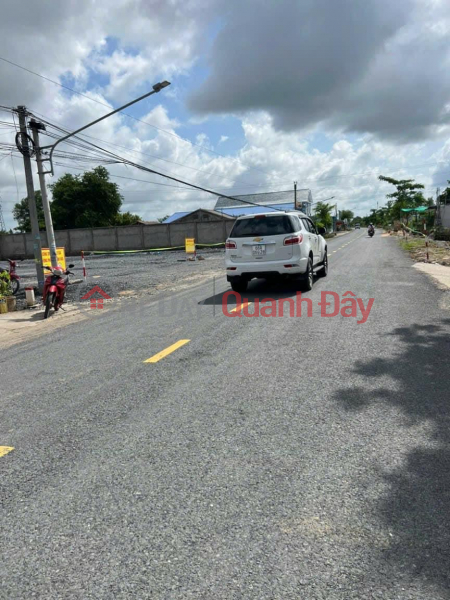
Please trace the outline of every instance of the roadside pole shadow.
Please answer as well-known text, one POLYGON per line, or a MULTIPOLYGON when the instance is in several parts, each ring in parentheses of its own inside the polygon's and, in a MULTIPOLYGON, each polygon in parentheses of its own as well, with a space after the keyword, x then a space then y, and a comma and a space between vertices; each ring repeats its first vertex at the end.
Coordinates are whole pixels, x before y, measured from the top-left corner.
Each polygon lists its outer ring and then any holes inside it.
MULTIPOLYGON (((430 427, 427 441, 420 439, 398 467, 383 474, 389 489, 382 498, 375 501, 375 510, 381 523, 392 532, 393 540, 388 549, 378 551, 377 557, 403 576, 407 574, 411 581, 417 578, 441 587, 448 592, 450 588, 450 344, 450 319, 445 319, 438 324, 419 324, 395 329, 386 335, 387 343, 394 338, 401 343, 402 349, 396 359, 380 358, 357 362, 352 373, 368 378, 371 385, 379 379, 385 381, 387 376, 397 384, 397 391, 381 386, 372 392, 361 387, 342 388, 336 392, 335 399, 349 411, 360 412, 380 404, 390 405, 399 408, 407 420, 402 429, 421 424, 430 427)), ((367 576, 376 578, 377 560, 372 562, 374 571, 367 576)))
MULTIPOLYGON (((36 311, 29 319, 25 319, 17 318, 9 319, 10 322, 25 323, 30 322, 34 322, 44 320, 43 318, 44 312, 42 308, 38 308, 40 309, 35 309, 36 311)), ((24 311, 20 311, 21 313, 24 311)))
MULTIPOLYGON (((250 282, 246 292, 239 293, 243 302, 245 299, 253 303, 257 300, 261 302, 266 299, 271 299, 276 300, 283 299, 296 298, 296 294, 302 290, 302 281, 280 282, 267 282, 264 280, 254 280, 250 282)), ((230 287, 226 291, 206 298, 198 302, 198 304, 211 306, 215 304, 216 306, 224 304, 229 305, 236 305, 237 294, 230 287), (225 300, 225 294, 229 294, 227 298, 225 300)), ((308 292, 302 292, 303 296, 307 297, 308 292)))

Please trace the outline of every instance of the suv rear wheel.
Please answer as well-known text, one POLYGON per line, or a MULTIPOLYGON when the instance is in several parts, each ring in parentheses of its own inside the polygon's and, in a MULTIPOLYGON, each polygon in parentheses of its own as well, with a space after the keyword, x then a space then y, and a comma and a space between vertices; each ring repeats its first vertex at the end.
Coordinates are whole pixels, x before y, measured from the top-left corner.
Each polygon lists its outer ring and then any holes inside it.
POLYGON ((246 291, 247 290, 248 282, 247 280, 239 277, 240 278, 234 278, 231 282, 231 286, 233 291, 240 293, 242 293, 246 291))
POLYGON ((325 250, 322 266, 317 272, 317 274, 321 277, 326 277, 328 273, 328 262, 327 251, 325 250))
POLYGON ((312 257, 310 256, 308 260, 307 270, 304 277, 305 277, 303 283, 302 287, 304 291, 308 291, 312 290, 314 280, 313 261, 312 257))

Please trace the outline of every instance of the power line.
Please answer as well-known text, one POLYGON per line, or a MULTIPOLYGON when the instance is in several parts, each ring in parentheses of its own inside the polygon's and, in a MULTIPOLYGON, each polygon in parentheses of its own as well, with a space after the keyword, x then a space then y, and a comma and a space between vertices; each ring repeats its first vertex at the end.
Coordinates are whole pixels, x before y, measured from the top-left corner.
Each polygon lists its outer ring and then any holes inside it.
MULTIPOLYGON (((303 179, 302 181, 306 183, 316 182, 319 183, 333 179, 349 179, 353 177, 369 176, 378 177, 378 174, 374 174, 372 170, 358 173, 350 173, 343 175, 338 175, 326 177, 321 177, 317 179, 303 179)), ((134 150, 118 144, 114 144, 85 134, 88 138, 101 141, 110 146, 122 148, 134 153, 152 157, 152 155, 147 154, 138 150, 134 150)), ((424 166, 431 166, 439 163, 427 161, 427 162, 406 167, 402 167, 396 170, 390 171, 390 173, 394 173, 408 169, 413 169, 420 168, 424 166)), ((44 122, 50 126, 64 133, 68 133, 68 130, 53 124, 45 119, 44 115, 38 113, 34 114, 44 118, 44 122)), ((241 189, 248 188, 267 188, 267 183, 249 185, 241 184, 237 186, 241 189)), ((153 157, 158 160, 162 160, 201 172, 207 175, 217 176, 192 167, 164 159, 153 157)), ((74 137, 89 145, 88 140, 84 140, 79 135, 74 137)), ((333 184, 328 186, 320 186, 319 189, 327 189, 334 186, 333 184)), ((355 189, 361 186, 348 186, 347 189, 355 189)), ((229 191, 229 190, 237 187, 233 186, 230 188, 221 188, 229 191)), ((49 137, 57 137, 49 132, 48 132, 49 137)), ((85 144, 80 147, 87 149, 85 144)), ((339 189, 346 189, 342 186, 339 186, 339 189)), ((284 183, 280 182, 276 185, 281 185, 284 183)), ((272 190, 276 187, 274 183, 272 190)))
MULTIPOLYGON (((106 141, 83 133, 88 138, 100 141, 110 146, 124 149, 136 154, 140 154, 166 162, 174 164, 212 176, 223 178, 220 175, 206 172, 202 170, 180 163, 157 157, 141 151, 128 148, 128 147, 106 141)), ((353 177, 378 177, 381 172, 377 173, 373 173, 373 171, 367 171, 356 173, 349 173, 341 175, 336 175, 325 177, 320 177, 315 179, 311 178, 301 179, 305 183, 320 183, 324 181, 344 179, 349 179, 353 177)), ((426 166, 431 166, 439 164, 439 161, 427 161, 427 162, 400 168, 389 171, 390 174, 396 173, 400 171, 416 169, 426 166)), ((268 187, 266 182, 261 184, 240 184, 239 188, 253 188, 268 187)), ((65 133, 69 133, 69 131, 44 120, 45 123, 56 128, 65 133)), ((84 141, 80 136, 73 136, 83 141, 84 141)), ((276 185, 283 185, 283 182, 280 182, 276 185)), ((36 112, 35 115, 43 116, 36 112)), ((320 186, 323 187, 333 187, 331 186, 320 186)), ((228 180, 234 181, 232 178, 228 180)))
MULTIPOLYGON (((116 143, 112 143, 97 137, 96 137, 83 133, 83 136, 103 143, 114 148, 120 148, 134 154, 139 154, 151 158, 179 166, 201 173, 207 176, 211 176, 230 181, 234 181, 234 179, 191 166, 184 163, 180 163, 164 158, 149 154, 140 150, 136 150, 116 143)), ((47 125, 49 125, 62 132, 66 133, 70 133, 69 131, 48 121, 45 116, 33 110, 30 114, 39 117, 39 119, 47 125)), ((265 184, 254 184, 248 185, 248 184, 242 187, 263 187, 265 184)), ((83 140, 83 137, 79 136, 74 136, 75 139, 83 140)), ((66 143, 70 144, 72 142, 68 141, 66 143)))
POLYGON ((19 202, 19 191, 17 179, 14 163, 12 153, 11 154, 11 161, 14 175, 16 187, 17 198, 17 202, 19 202))
MULTIPOLYGON (((152 173, 194 189, 208 193, 215 196, 220 196, 238 202, 255 206, 265 206, 258 203, 240 199, 225 194, 221 194, 212 190, 197 185, 149 168, 124 158, 94 144, 89 144, 94 147, 117 159, 123 164, 131 166, 143 171, 152 173)), ((281 209, 274 209, 283 212, 285 212, 281 209)))
MULTIPOLYGON (((49 78, 5 58, 0 56, 0 60, 23 70, 29 73, 41 78, 58 86, 72 92, 100 105, 105 106, 110 110, 111 106, 105 103, 100 101, 49 78)), ((216 155, 225 158, 230 158, 203 145, 193 142, 182 137, 177 134, 151 124, 128 113, 121 111, 121 114, 136 121, 176 138, 192 146, 196 146, 216 155)), ((270 174, 256 167, 249 167, 250 169, 259 171, 269 176, 270 174)))

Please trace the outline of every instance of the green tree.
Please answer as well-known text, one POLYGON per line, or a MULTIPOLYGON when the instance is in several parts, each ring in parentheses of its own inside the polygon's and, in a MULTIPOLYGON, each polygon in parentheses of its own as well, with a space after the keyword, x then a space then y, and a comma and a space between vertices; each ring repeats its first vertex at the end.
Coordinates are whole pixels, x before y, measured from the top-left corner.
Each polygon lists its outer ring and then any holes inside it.
POLYGON ((387 198, 392 198, 393 200, 389 210, 389 218, 392 220, 400 220, 404 213, 400 210, 403 208, 412 208, 427 204, 426 201, 421 191, 425 186, 419 183, 415 183, 413 179, 398 180, 380 175, 379 180, 389 183, 396 187, 396 191, 387 195, 387 198))
POLYGON ((340 217, 342 221, 347 220, 349 224, 350 223, 351 223, 354 218, 354 213, 350 210, 345 209, 341 211, 340 212, 340 217))
POLYGON ((334 208, 334 205, 321 202, 317 202, 314 208, 315 220, 317 226, 322 226, 326 228, 326 229, 330 229, 332 225, 332 218, 331 213, 334 208))
MULTIPOLYGON (((22 199, 19 203, 16 203, 13 209, 13 217, 18 222, 18 226, 14 230, 23 233, 31 232, 31 223, 27 197, 22 199)), ((43 209, 41 191, 35 191, 35 196, 38 219, 39 227, 40 231, 45 229, 45 222, 43 209)))
POLYGON ((124 212, 126 213, 120 213, 115 217, 114 222, 113 224, 118 226, 133 225, 137 224, 138 222, 142 220, 140 216, 129 212, 124 212))
POLYGON ((122 198, 117 184, 109 181, 109 173, 105 167, 99 166, 80 175, 65 174, 55 183, 50 186, 53 194, 52 215, 55 229, 67 229, 89 227, 103 227, 114 225, 122 204, 122 198))

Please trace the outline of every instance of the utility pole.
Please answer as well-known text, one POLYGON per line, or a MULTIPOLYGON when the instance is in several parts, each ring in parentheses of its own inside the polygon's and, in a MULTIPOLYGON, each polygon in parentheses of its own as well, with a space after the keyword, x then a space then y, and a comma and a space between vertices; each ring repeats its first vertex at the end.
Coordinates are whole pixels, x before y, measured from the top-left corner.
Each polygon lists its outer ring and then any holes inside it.
POLYGON ((37 212, 34 189, 33 177, 31 163, 31 157, 33 150, 29 144, 29 137, 27 133, 26 122, 27 111, 25 106, 18 106, 16 110, 19 120, 20 132, 16 137, 16 143, 23 156, 30 218, 33 241, 33 248, 38 284, 38 289, 42 292, 44 284, 44 275, 42 265, 42 259, 41 242, 37 212), (20 138, 20 144, 18 141, 20 138))
POLYGON ((436 203, 435 220, 434 225, 436 229, 441 227, 442 225, 442 221, 440 205, 440 188, 436 188, 436 203))
POLYGON ((298 209, 297 202, 297 181, 294 181, 294 209, 296 210, 298 209))
POLYGON ((43 208, 46 227, 47 241, 49 246, 51 262, 52 267, 56 267, 58 263, 57 258, 56 244, 51 214, 50 205, 48 199, 46 184, 43 165, 43 161, 39 137, 39 130, 45 130, 45 126, 41 123, 39 123, 32 119, 29 124, 30 127, 33 133, 33 140, 35 145, 36 157, 38 171, 41 191, 43 208))
POLYGON ((0 199, 0 233, 5 232, 6 232, 6 227, 3 215, 3 213, 1 201, 1 196, 0 199))

